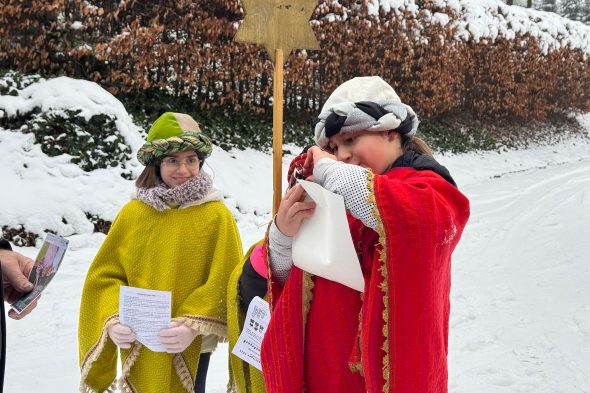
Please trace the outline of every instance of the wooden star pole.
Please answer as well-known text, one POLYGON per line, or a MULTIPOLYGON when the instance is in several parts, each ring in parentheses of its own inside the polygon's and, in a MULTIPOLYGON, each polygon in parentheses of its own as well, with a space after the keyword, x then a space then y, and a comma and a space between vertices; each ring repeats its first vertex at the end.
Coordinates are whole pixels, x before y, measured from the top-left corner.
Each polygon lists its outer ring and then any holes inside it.
POLYGON ((272 211, 274 216, 278 210, 282 195, 282 150, 283 128, 283 68, 285 60, 293 49, 319 49, 319 45, 309 24, 309 20, 317 4, 317 0, 242 0, 245 16, 244 20, 236 35, 235 40, 239 42, 250 42, 264 45, 274 65, 273 88, 273 206, 272 211))

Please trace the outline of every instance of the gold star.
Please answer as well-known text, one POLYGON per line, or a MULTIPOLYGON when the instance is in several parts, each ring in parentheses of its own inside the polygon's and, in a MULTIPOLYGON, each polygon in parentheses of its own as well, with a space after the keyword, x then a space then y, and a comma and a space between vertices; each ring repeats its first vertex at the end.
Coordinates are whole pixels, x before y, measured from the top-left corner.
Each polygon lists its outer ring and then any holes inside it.
POLYGON ((242 0, 245 14, 245 18, 236 35, 235 40, 241 42, 251 42, 264 45, 274 64, 275 61, 275 49, 282 49, 284 54, 283 59, 286 60, 292 49, 319 49, 319 45, 309 23, 310 18, 317 4, 317 0, 242 0))

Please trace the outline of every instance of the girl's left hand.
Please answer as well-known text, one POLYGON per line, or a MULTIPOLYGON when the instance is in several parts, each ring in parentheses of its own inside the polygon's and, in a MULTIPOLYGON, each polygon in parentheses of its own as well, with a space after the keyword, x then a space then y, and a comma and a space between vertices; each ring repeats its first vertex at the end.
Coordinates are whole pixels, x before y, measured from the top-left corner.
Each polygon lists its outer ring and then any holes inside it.
POLYGON ((334 160, 338 159, 335 156, 321 149, 317 145, 309 148, 307 152, 307 156, 304 164, 303 165, 303 174, 306 178, 313 175, 313 169, 316 163, 321 159, 326 157, 334 160))
POLYGON ((180 322, 172 321, 168 329, 164 329, 160 330, 159 341, 166 349, 167 353, 179 353, 184 351, 193 341, 197 335, 197 332, 180 322))

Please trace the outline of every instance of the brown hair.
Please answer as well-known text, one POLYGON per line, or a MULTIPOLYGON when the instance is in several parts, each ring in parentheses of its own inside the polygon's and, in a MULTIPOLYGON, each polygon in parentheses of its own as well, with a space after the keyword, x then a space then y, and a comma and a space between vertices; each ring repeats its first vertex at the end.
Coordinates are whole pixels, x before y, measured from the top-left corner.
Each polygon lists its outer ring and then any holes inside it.
POLYGON ((401 139, 401 148, 404 153, 410 150, 432 157, 433 156, 433 152, 426 142, 419 138, 415 136, 401 135, 400 133, 401 139))
POLYGON ((150 164, 147 165, 136 180, 136 187, 141 188, 152 188, 162 183, 162 179, 160 173, 160 169, 159 164, 157 160, 153 160, 150 164))

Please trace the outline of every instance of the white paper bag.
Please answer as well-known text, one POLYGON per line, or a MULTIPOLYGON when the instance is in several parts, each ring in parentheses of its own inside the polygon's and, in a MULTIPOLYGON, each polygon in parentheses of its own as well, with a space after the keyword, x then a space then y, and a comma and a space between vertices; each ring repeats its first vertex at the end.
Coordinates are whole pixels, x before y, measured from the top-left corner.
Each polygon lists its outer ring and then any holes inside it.
POLYGON ((313 216, 304 221, 299 231, 293 238, 292 251, 294 265, 310 273, 342 284, 359 291, 364 292, 364 281, 358 258, 352 240, 346 216, 343 197, 326 190, 318 184, 303 180, 298 180, 305 190, 309 198, 317 204, 313 216))

